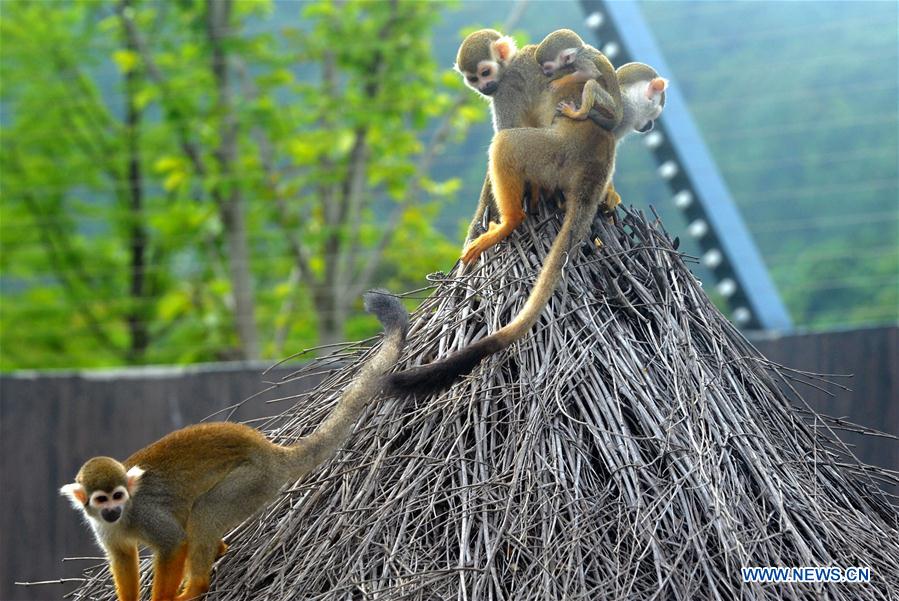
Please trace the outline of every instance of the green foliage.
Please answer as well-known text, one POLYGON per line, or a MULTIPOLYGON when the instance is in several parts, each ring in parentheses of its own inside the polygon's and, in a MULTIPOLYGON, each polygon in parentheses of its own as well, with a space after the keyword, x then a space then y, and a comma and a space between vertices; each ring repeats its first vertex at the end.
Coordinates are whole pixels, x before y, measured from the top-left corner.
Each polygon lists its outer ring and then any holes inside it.
MULTIPOLYGON (((273 357, 343 337, 345 320, 361 310, 356 298, 367 287, 388 285, 396 290, 418 286, 423 274, 451 264, 456 250, 428 220, 459 188, 451 177, 433 177, 427 169, 447 138, 458 137, 479 114, 455 104, 459 83, 432 59, 430 32, 443 6, 416 2, 285 3, 237 2, 219 43, 227 66, 229 103, 213 68, 215 45, 204 2, 107 2, 65 3, 18 2, 5 7, 2 23, 2 205, 0 209, 0 283, 2 287, 0 368, 71 367, 228 359, 246 356, 236 326, 234 275, 242 266, 232 250, 235 236, 246 239, 253 292, 252 325, 258 329, 262 356, 273 357), (247 222, 239 231, 226 207, 237 198, 247 222), (450 120, 443 138, 433 139, 443 119, 450 120), (130 35, 125 19, 132 21, 137 37, 130 35), (136 252, 146 264, 134 269, 136 252)), ((351 319, 350 334, 362 336, 378 331, 374 320, 351 319)))

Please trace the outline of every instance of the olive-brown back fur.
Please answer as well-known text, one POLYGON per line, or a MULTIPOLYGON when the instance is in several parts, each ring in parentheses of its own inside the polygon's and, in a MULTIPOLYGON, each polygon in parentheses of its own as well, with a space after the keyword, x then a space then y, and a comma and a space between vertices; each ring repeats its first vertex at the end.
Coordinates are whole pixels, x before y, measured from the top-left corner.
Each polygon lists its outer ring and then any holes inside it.
POLYGON ((492 108, 494 116, 494 127, 496 131, 513 127, 548 127, 552 122, 556 107, 551 102, 551 95, 549 91, 549 81, 543 74, 535 58, 536 45, 526 45, 519 50, 502 72, 502 81, 497 91, 492 98, 492 108))

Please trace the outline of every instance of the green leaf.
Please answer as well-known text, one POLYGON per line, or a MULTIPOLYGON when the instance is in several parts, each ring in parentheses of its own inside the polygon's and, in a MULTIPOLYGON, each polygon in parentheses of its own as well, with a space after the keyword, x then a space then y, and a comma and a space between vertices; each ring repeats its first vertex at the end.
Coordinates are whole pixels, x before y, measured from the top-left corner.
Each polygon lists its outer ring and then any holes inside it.
POLYGON ((129 50, 117 50, 113 52, 112 58, 121 72, 126 74, 132 72, 137 66, 140 60, 139 56, 136 52, 129 50))

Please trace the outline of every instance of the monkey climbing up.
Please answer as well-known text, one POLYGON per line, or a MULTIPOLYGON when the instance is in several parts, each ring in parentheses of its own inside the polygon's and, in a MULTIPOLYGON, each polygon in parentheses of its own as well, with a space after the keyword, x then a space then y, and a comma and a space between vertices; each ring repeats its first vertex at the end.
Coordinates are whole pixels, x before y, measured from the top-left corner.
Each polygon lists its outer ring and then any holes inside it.
MULTIPOLYGON (((532 290, 522 310, 511 322, 496 332, 453 353, 444 359, 386 376, 385 392, 401 395, 421 396, 445 389, 461 376, 467 374, 484 358, 506 348, 525 334, 537 320, 559 281, 566 254, 589 230, 594 216, 612 175, 617 140, 612 131, 621 125, 613 122, 611 131, 583 119, 557 119, 550 128, 514 128, 497 131, 489 150, 489 172, 500 217, 499 223, 491 223, 489 230, 471 243, 461 258, 466 264, 475 261, 483 251, 505 238, 525 217, 521 204, 525 181, 546 189, 560 189, 566 198, 565 217, 532 290)), ((558 86, 551 95, 555 105, 580 99, 592 107, 596 96, 574 77, 558 86)), ((618 103, 622 102, 615 84, 605 91, 618 103)), ((637 86, 647 89, 651 79, 646 79, 637 86)), ((624 106, 614 109, 624 114, 624 106)))
MULTIPOLYGON (((641 63, 629 63, 614 71, 612 65, 602 53, 586 43, 572 30, 562 29, 549 34, 536 49, 535 57, 547 77, 554 77, 564 70, 566 75, 551 81, 550 85, 554 89, 572 81, 585 81, 585 86, 580 108, 569 102, 563 102, 557 107, 561 114, 572 119, 582 120, 588 117, 601 126, 612 130, 618 141, 634 131, 645 133, 652 129, 654 120, 658 118, 664 106, 667 81, 659 76, 652 67, 641 63), (602 99, 604 92, 600 84, 609 89, 619 89, 621 99, 620 112, 612 113, 608 110, 612 105, 608 100, 590 103, 588 99, 589 94, 602 99)), ((607 210, 613 209, 622 201, 610 180, 604 204, 607 210)))
POLYGON ((365 294, 366 310, 376 315, 386 332, 381 346, 342 395, 332 413, 312 433, 289 447, 270 442, 259 430, 240 424, 224 422, 193 425, 171 433, 120 462, 108 457, 93 457, 82 466, 73 483, 63 486, 61 491, 86 517, 108 557, 119 601, 139 601, 138 544, 149 546, 155 555, 151 601, 184 601, 201 596, 208 590, 212 563, 227 549, 221 537, 273 499, 282 487, 302 477, 331 457, 347 438, 366 403, 379 392, 380 376, 398 360, 408 329, 408 315, 398 299, 380 290, 365 294), (185 588, 178 594, 185 570, 189 573, 185 588))

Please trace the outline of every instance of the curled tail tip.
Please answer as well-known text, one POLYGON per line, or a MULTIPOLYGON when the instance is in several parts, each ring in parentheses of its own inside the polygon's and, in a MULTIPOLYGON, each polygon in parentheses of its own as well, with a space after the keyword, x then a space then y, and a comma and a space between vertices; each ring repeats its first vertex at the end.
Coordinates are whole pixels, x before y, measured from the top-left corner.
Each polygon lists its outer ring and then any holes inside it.
POLYGON ((366 311, 375 315, 387 331, 401 330, 404 332, 408 329, 409 321, 409 314, 399 299, 388 291, 383 289, 375 289, 367 292, 363 295, 364 306, 366 311))

